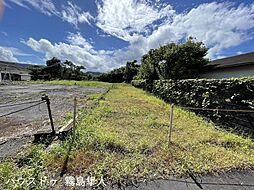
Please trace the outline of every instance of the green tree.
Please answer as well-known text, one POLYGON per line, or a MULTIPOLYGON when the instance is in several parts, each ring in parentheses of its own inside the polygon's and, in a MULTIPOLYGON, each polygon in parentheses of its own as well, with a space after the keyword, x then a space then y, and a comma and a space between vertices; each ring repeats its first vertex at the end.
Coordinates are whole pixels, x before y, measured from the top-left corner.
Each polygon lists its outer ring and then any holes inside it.
POLYGON ((85 70, 85 67, 83 66, 78 66, 76 65, 72 62, 68 60, 67 60, 63 63, 64 67, 63 72, 63 77, 64 79, 77 80, 82 80, 87 79, 87 75, 81 70, 85 70))
POLYGON ((130 83, 133 79, 138 73, 139 69, 139 65, 135 64, 137 63, 137 60, 133 60, 135 61, 127 62, 126 64, 124 72, 124 78, 125 82, 130 83))
POLYGON ((147 54, 142 57, 141 61, 141 65, 139 73, 139 78, 144 79, 156 80, 159 79, 179 79, 196 78, 200 72, 203 66, 210 62, 205 57, 207 54, 208 49, 204 45, 202 42, 197 42, 190 37, 186 42, 182 44, 178 44, 172 43, 162 46, 157 49, 150 50, 147 54))
POLYGON ((107 73, 105 73, 101 75, 98 77, 96 78, 100 81, 115 83, 119 83, 126 82, 128 83, 132 81, 133 79, 137 74, 140 66, 136 64, 138 62, 135 60, 126 63, 126 66, 115 69, 107 73))
POLYGON ((157 49, 150 49, 148 53, 142 56, 141 60, 141 64, 139 72, 138 77, 142 79, 156 80, 160 78, 160 69, 159 65, 160 61, 160 51, 157 49))
POLYGON ((99 76, 98 79, 100 81, 107 82, 116 83, 120 83, 124 82, 124 79, 125 67, 121 67, 116 69, 115 69, 107 73, 105 73, 99 76))
POLYGON ((45 74, 43 70, 44 66, 40 65, 30 65, 28 68, 30 76, 31 74, 31 79, 34 80, 38 80, 43 79, 44 74, 45 74))
POLYGON ((46 61, 47 68, 46 66, 44 69, 48 74, 50 74, 51 77, 49 78, 54 79, 61 79, 62 77, 62 75, 63 69, 61 65, 61 61, 58 58, 54 57, 51 59, 46 61))

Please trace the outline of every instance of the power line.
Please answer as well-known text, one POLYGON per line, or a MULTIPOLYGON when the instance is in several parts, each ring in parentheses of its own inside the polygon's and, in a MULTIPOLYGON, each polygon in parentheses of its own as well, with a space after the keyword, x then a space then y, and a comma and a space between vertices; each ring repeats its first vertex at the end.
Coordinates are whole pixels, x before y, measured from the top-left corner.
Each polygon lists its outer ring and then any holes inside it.
POLYGON ((43 103, 45 103, 45 101, 41 101, 41 102, 27 107, 23 108, 22 109, 11 112, 1 115, 0 114, 0 118, 3 117, 7 116, 20 112, 31 108, 39 105, 43 103))

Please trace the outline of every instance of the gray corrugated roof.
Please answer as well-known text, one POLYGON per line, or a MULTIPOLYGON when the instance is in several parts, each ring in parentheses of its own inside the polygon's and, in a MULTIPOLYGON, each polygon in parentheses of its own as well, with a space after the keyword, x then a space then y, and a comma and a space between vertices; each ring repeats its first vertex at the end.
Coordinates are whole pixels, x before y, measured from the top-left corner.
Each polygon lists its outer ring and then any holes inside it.
POLYGON ((17 73, 28 73, 29 71, 27 69, 26 64, 22 64, 11 62, 4 61, 0 61, 0 71, 5 71, 5 70, 17 73))
POLYGON ((225 58, 221 59, 215 60, 211 62, 206 66, 211 67, 215 69, 220 68, 226 68, 230 67, 243 66, 247 65, 254 64, 254 52, 250 52, 252 53, 248 53, 235 56, 225 58))

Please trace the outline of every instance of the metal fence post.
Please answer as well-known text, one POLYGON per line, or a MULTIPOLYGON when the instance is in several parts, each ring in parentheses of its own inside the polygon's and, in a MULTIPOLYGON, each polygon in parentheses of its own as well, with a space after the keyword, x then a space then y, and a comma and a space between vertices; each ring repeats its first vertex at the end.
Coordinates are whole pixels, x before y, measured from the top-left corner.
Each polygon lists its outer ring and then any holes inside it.
POLYGON ((54 126, 52 115, 50 105, 50 100, 48 96, 46 95, 44 95, 40 98, 45 101, 46 101, 47 106, 48 110, 49 117, 51 125, 52 130, 52 134, 55 135, 55 131, 54 126))
POLYGON ((173 114, 174 104, 171 104, 170 112, 170 116, 169 120, 170 118, 169 125, 169 140, 168 144, 170 145, 172 135, 173 121, 173 114))

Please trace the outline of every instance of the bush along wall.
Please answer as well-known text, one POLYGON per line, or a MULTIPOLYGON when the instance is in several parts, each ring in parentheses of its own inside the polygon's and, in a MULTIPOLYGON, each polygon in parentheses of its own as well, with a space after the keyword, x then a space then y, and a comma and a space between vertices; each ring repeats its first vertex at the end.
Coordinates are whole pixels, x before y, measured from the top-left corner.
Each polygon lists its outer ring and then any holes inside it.
MULTIPOLYGON (((197 79, 173 81, 174 80, 158 80, 154 81, 142 80, 136 80, 132 81, 132 85, 136 87, 141 88, 159 97, 165 101, 171 103, 184 107, 204 108, 215 109, 242 110, 254 110, 254 78, 242 78, 240 79, 227 79, 219 80, 197 79)), ((254 135, 254 113, 246 113, 242 111, 231 112, 214 110, 210 111, 198 110, 193 110, 194 112, 211 120, 219 126, 239 131, 247 133, 249 135, 254 135)))

